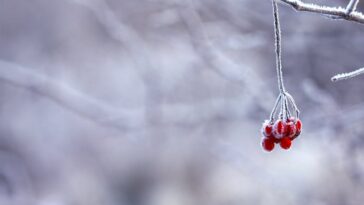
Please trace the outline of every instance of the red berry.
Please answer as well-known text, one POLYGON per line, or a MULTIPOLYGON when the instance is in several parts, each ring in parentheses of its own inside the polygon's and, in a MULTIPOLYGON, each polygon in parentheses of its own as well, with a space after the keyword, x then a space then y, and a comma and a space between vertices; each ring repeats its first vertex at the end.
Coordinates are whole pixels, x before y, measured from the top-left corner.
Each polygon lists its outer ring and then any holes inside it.
POLYGON ((267 120, 264 124, 263 122, 263 134, 264 136, 268 136, 272 135, 273 128, 272 124, 268 121, 267 120))
POLYGON ((265 126, 265 134, 267 135, 271 135, 272 133, 273 128, 272 125, 269 124, 265 126))
POLYGON ((289 135, 290 129, 289 124, 287 123, 283 123, 284 127, 283 125, 283 136, 285 136, 289 135))
POLYGON ((263 138, 262 145, 263 149, 269 152, 271 152, 274 148, 275 144, 274 143, 274 139, 272 138, 263 138))
POLYGON ((295 122, 291 122, 291 121, 286 124, 287 128, 287 132, 286 136, 287 136, 291 138, 293 138, 295 136, 296 132, 296 127, 294 123, 295 122))
POLYGON ((282 135, 284 132, 285 127, 283 122, 281 121, 283 120, 277 120, 274 125, 274 129, 275 131, 278 135, 282 135))
POLYGON ((297 132, 301 132, 302 126, 302 122, 298 119, 297 118, 296 124, 296 128, 297 132))
POLYGON ((287 150, 288 149, 291 147, 291 139, 288 137, 283 137, 281 140, 280 145, 282 148, 287 150))
POLYGON ((295 134, 293 139, 297 138, 301 133, 302 125, 301 121, 298 119, 296 122, 296 134, 295 134))

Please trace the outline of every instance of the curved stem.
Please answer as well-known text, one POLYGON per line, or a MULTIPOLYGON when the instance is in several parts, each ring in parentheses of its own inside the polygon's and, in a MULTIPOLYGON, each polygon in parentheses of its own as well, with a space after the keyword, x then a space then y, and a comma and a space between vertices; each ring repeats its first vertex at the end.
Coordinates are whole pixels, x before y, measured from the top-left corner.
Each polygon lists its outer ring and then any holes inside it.
POLYGON ((281 106, 280 114, 279 115, 279 119, 282 120, 285 118, 286 114, 285 105, 284 100, 285 102, 285 97, 284 93, 282 93, 281 106))
POLYGON ((291 114, 288 101, 289 101, 288 96, 285 96, 285 101, 284 99, 286 114, 286 118, 292 117, 291 116, 291 114))
POLYGON ((273 123, 274 121, 274 116, 277 110, 278 106, 281 101, 282 95, 280 94, 277 99, 275 103, 274 107, 270 115, 270 123, 273 123))
POLYGON ((295 101, 292 96, 288 93, 286 93, 286 95, 288 99, 292 105, 296 113, 296 118, 299 118, 299 114, 300 112, 295 102, 295 101))

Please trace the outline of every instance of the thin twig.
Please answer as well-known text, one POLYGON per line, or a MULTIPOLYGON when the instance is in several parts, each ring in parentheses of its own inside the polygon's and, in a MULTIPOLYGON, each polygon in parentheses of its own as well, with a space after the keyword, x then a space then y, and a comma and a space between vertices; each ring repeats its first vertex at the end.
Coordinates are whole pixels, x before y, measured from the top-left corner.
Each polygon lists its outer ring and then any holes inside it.
POLYGON ((283 79, 282 65, 281 50, 281 34, 279 18, 278 6, 275 0, 272 0, 273 9, 274 23, 275 42, 276 62, 276 66, 278 81, 279 89, 281 94, 284 93, 285 93, 285 89, 283 79))
POLYGON ((282 95, 281 108, 280 119, 286 121, 287 119, 287 109, 285 105, 286 100, 286 96, 284 94, 282 95))
MULTIPOLYGON (((314 4, 304 3, 299 0, 279 0, 279 1, 292 6, 295 10, 300 11, 305 11, 315 13, 323 14, 333 19, 344 19, 349 21, 353 21, 359 23, 364 24, 364 14, 355 10, 360 0, 350 0, 346 8, 336 7, 332 7, 322 6, 314 4)), ((364 74, 364 68, 362 68, 351 72, 336 75, 330 79, 334 82, 336 81, 349 79, 359 75, 364 74)))
POLYGON ((361 69, 358 69, 354 71, 346 73, 338 74, 332 77, 331 79, 333 82, 337 82, 337 81, 349 79, 355 77, 359 75, 364 74, 364 68, 359 68, 361 69))
POLYGON ((291 117, 291 113, 289 107, 289 101, 287 95, 286 98, 284 102, 285 103, 285 107, 287 115, 287 118, 291 117))
POLYGON ((277 99, 274 106, 272 112, 271 110, 270 119, 270 123, 273 123, 274 121, 274 117, 276 113, 278 106, 281 101, 282 97, 282 95, 280 94, 277 99))
POLYGON ((356 10, 356 8, 359 2, 359 0, 350 0, 350 1, 346 8, 347 14, 349 14, 356 10))
POLYGON ((296 10, 299 11, 303 11, 321 14, 331 17, 333 19, 343 19, 359 23, 364 24, 364 14, 360 12, 358 12, 354 10, 358 2, 358 0, 352 0, 349 4, 347 8, 338 7, 330 7, 317 5, 315 4, 305 3, 299 0, 278 0, 281 2, 291 6, 292 7, 296 10), (348 7, 350 11, 352 8, 352 12, 347 12, 349 11, 347 9, 348 7))
POLYGON ((285 94, 287 97, 289 101, 290 102, 294 109, 296 114, 296 118, 299 118, 300 110, 299 110, 293 97, 287 92, 285 94))

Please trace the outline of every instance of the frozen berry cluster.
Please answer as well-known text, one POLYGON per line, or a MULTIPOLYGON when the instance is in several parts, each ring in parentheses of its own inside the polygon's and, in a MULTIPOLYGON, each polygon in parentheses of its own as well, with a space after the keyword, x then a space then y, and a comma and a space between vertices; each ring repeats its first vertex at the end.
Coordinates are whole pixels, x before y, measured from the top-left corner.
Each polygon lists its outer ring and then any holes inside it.
POLYGON ((290 117, 285 120, 281 119, 276 120, 275 122, 267 120, 263 123, 262 130, 263 137, 262 141, 262 145, 263 149, 269 152, 273 150, 275 146, 275 144, 280 144, 281 148, 286 149, 286 150, 290 148, 293 140, 298 137, 301 133, 302 125, 301 121, 297 118, 293 117, 290 117))

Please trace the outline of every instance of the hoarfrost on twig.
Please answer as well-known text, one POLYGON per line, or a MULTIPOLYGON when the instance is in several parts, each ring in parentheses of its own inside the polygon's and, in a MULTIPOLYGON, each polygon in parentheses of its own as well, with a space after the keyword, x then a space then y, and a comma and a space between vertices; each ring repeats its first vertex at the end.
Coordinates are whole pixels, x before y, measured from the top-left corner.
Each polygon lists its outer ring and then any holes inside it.
MULTIPOLYGON (((356 11, 357 6, 360 0, 350 0, 346 8, 338 7, 332 7, 317 5, 318 4, 305 3, 299 0, 278 0, 281 2, 289 5, 298 11, 303 11, 315 13, 322 14, 332 19, 342 19, 355 22, 357 23, 364 24, 364 14, 360 12, 356 11)), ((330 79, 334 82, 341 80, 349 79, 364 73, 364 68, 359 69, 348 73, 338 74, 330 79)))

